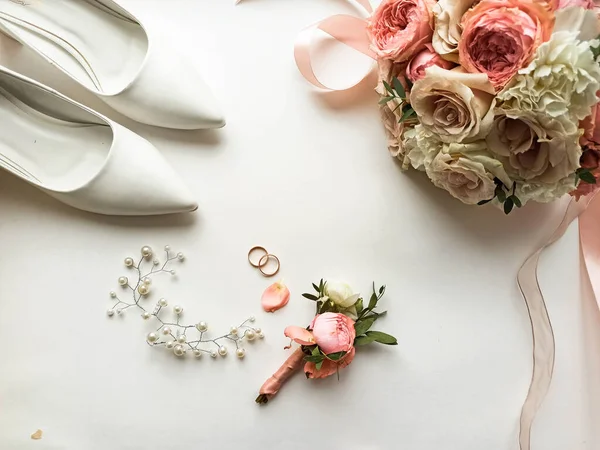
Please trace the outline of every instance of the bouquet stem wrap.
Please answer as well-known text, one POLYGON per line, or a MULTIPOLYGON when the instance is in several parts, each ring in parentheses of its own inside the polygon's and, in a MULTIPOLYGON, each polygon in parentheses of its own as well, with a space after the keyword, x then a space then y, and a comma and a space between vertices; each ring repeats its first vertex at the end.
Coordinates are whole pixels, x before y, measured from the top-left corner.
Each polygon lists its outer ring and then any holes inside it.
POLYGON ((266 403, 274 396, 276 395, 283 384, 297 371, 301 368, 304 362, 304 354, 301 347, 299 347, 290 355, 284 363, 261 387, 256 402, 261 404, 266 403))

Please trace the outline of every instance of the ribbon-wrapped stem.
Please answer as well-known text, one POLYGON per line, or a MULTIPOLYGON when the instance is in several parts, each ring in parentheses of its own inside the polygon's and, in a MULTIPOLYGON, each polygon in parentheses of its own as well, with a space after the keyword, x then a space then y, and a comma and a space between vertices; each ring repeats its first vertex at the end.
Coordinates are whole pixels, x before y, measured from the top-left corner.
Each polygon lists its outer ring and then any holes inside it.
POLYGON ((277 394, 283 384, 297 371, 301 368, 304 362, 304 355, 302 347, 298 347, 288 358, 284 363, 260 388, 259 395, 256 399, 256 403, 262 404, 266 404, 271 398, 277 394))

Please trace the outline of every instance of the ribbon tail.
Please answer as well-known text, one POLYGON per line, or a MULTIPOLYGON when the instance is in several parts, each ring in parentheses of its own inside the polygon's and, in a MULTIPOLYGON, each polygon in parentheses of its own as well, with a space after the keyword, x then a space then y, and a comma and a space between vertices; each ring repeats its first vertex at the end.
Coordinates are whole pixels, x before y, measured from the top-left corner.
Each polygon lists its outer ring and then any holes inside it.
POLYGON ((553 375, 555 356, 555 338, 543 294, 539 285, 537 270, 540 256, 543 250, 555 242, 564 235, 569 226, 581 213, 585 208, 587 202, 577 202, 573 199, 569 204, 559 225, 544 245, 528 257, 517 273, 517 283, 527 307, 532 329, 533 347, 533 372, 527 396, 522 407, 520 419, 519 444, 521 450, 531 450, 531 429, 535 416, 543 401, 549 389, 553 375))
MULTIPOLYGON (((297 66, 304 78, 312 84, 320 88, 330 90, 344 90, 329 87, 322 83, 318 78, 313 69, 311 51, 313 47, 313 40, 315 31, 320 30, 328 34, 335 39, 359 52, 364 54, 375 60, 376 56, 370 47, 370 42, 367 32, 367 21, 357 17, 342 14, 329 17, 315 24, 308 27, 301 31, 296 40, 294 47, 294 55, 297 66)), ((368 75, 369 71, 357 83, 343 89, 347 89, 356 85, 368 75)))

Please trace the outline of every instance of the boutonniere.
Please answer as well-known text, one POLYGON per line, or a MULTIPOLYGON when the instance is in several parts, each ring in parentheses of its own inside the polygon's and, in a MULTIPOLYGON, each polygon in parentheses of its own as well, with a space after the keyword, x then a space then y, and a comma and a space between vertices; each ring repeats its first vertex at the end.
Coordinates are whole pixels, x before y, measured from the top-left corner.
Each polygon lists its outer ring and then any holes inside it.
POLYGON ((264 404, 277 394, 284 382, 293 374, 302 368, 308 379, 324 378, 336 374, 339 378, 339 371, 349 365, 355 357, 356 347, 376 343, 391 345, 397 345, 396 338, 388 334, 371 329, 375 322, 387 313, 375 311, 385 292, 385 285, 376 290, 375 285, 367 305, 359 294, 355 294, 348 284, 337 282, 326 282, 322 278, 318 285, 313 283, 315 294, 309 292, 302 296, 316 303, 316 315, 306 329, 299 326, 288 326, 284 331, 284 335, 300 345, 291 355, 274 375, 273 374, 263 385, 255 402, 264 404))

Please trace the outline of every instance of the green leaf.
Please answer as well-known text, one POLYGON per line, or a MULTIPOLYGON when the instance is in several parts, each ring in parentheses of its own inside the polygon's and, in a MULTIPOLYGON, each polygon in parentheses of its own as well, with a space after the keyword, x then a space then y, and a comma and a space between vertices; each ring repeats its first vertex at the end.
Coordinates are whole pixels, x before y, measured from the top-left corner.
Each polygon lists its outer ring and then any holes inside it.
POLYGON ((357 321, 354 325, 355 331, 357 336, 359 336, 363 334, 368 331, 373 324, 377 318, 375 315, 374 317, 370 317, 361 319, 357 321))
POLYGON ((596 180, 594 176, 588 169, 583 169, 585 170, 579 170, 577 174, 580 179, 584 182, 591 184, 596 184, 596 180))
POLYGON ((323 361, 319 361, 321 362, 318 362, 315 364, 316 370, 320 370, 323 364, 323 361))
POLYGON ((312 362, 317 363, 321 362, 326 358, 322 355, 308 355, 304 357, 304 360, 308 362, 312 362))
POLYGON ((320 293, 320 291, 319 286, 318 286, 314 283, 312 283, 312 285, 316 292, 320 293))
POLYGON ((390 101, 394 99, 394 97, 388 96, 384 96, 386 97, 382 97, 379 102, 379 105, 383 105, 388 103, 390 101))
POLYGON ((360 346, 367 345, 374 342, 376 338, 369 336, 364 335, 362 336, 358 336, 354 341, 354 346, 360 346))
POLYGON ((382 296, 384 295, 386 288, 386 286, 384 285, 382 285, 379 290, 379 295, 382 296))
POLYGON ((321 293, 324 293, 326 282, 325 283, 323 279, 320 280, 319 289, 321 293))
POLYGON ((329 359, 334 361, 338 361, 339 360, 346 355, 347 352, 343 351, 340 352, 332 353, 325 356, 329 359))
POLYGON ((410 107, 406 110, 405 110, 400 120, 399 121, 400 124, 412 116, 415 112, 413 108, 411 107, 410 107))
POLYGON ((320 348, 316 345, 315 345, 311 352, 313 356, 321 355, 320 348))
POLYGON ((369 338, 373 338, 374 341, 380 343, 388 345, 397 345, 398 343, 396 338, 388 334, 382 332, 376 331, 369 331, 366 333, 369 338))
POLYGON ((513 198, 508 198, 504 203, 504 213, 508 215, 512 210, 514 206, 514 201, 511 199, 513 198))
POLYGON ((488 203, 492 201, 494 199, 492 198, 493 199, 483 200, 478 202, 477 205, 483 205, 488 203))
POLYGON ((388 91, 392 96, 392 97, 394 96, 394 92, 392 88, 387 81, 383 80, 383 84, 387 92, 388 91))
POLYGON ((406 97, 406 93, 404 88, 402 84, 398 78, 397 77, 392 80, 394 89, 401 98, 405 98, 406 97))
POLYGON ((377 294, 373 293, 370 298, 369 304, 368 305, 368 309, 371 310, 375 308, 377 304, 378 300, 377 294))
POLYGON ((316 301, 320 298, 312 294, 306 293, 302 294, 303 297, 313 301, 316 301))
POLYGON ((495 190, 495 192, 496 196, 501 203, 504 203, 506 200, 506 194, 502 186, 497 186, 495 190))
POLYGON ((355 308, 356 308, 358 314, 360 314, 363 310, 364 308, 363 303, 363 299, 361 298, 359 298, 355 304, 355 308))
POLYGON ((518 208, 521 208, 522 206, 522 204, 519 198, 515 195, 511 195, 511 197, 510 197, 514 203, 518 208))

